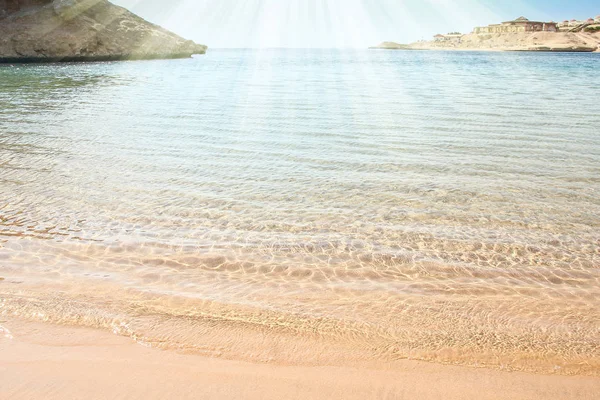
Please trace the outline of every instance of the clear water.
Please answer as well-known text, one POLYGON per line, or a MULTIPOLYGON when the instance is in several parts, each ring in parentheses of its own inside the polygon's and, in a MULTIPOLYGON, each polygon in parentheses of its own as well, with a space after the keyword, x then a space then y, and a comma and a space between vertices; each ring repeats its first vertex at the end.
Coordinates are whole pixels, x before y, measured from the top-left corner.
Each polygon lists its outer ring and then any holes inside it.
POLYGON ((111 329, 148 345, 261 362, 324 364, 389 361, 407 357, 443 362, 562 373, 599 374, 600 360, 600 54, 481 53, 305 50, 214 50, 205 56, 187 60, 0 67, 0 314, 111 329))

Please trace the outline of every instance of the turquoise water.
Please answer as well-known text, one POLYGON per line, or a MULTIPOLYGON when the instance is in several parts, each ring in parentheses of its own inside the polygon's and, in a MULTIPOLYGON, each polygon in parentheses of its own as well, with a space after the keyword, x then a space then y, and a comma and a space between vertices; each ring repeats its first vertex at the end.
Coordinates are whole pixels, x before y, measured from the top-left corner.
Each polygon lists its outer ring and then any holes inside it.
POLYGON ((440 361, 556 372, 597 374, 600 369, 600 92, 600 54, 502 53, 309 50, 214 50, 201 57, 183 60, 0 67, 0 278, 0 313, 107 328, 151 345, 261 361, 326 362, 348 358, 386 360, 409 357, 440 361), (291 331, 300 344, 272 350, 291 331), (246 338, 260 333, 263 347, 246 338), (329 353, 330 342, 345 347, 329 353))

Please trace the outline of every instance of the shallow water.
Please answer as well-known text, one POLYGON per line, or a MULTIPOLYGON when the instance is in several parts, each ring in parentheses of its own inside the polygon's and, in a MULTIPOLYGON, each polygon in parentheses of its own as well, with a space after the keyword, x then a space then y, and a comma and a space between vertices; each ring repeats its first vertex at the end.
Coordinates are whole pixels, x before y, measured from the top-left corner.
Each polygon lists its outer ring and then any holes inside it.
POLYGON ((600 54, 542 54, 299 50, 214 50, 205 56, 187 60, 0 67, 0 278, 0 313, 56 322, 107 328, 152 346, 255 361, 311 364, 388 361, 403 358, 559 373, 600 374, 600 116, 598 107, 600 54))

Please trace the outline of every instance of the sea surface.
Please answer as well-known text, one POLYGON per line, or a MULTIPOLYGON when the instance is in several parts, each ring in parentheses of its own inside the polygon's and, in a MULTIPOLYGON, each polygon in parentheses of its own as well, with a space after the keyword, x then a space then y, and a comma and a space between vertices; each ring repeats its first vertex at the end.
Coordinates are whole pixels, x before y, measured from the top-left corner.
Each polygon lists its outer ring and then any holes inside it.
POLYGON ((457 364, 549 373, 600 375, 600 54, 504 53, 271 49, 267 50, 212 50, 206 55, 183 60, 0 66, 0 315, 107 329, 148 346, 256 362, 322 365, 373 363, 380 365, 407 358, 457 364))

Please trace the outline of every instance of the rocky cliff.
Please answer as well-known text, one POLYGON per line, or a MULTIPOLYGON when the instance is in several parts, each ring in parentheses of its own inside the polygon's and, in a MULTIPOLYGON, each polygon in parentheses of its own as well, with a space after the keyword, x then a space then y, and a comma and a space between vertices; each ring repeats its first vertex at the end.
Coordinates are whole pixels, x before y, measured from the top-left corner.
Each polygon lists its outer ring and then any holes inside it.
POLYGON ((150 23, 121 7, 115 5, 106 0, 0 0, 0 62, 86 61, 138 59, 177 58, 189 57, 194 54, 204 54, 207 47, 184 39, 156 25, 150 23))

